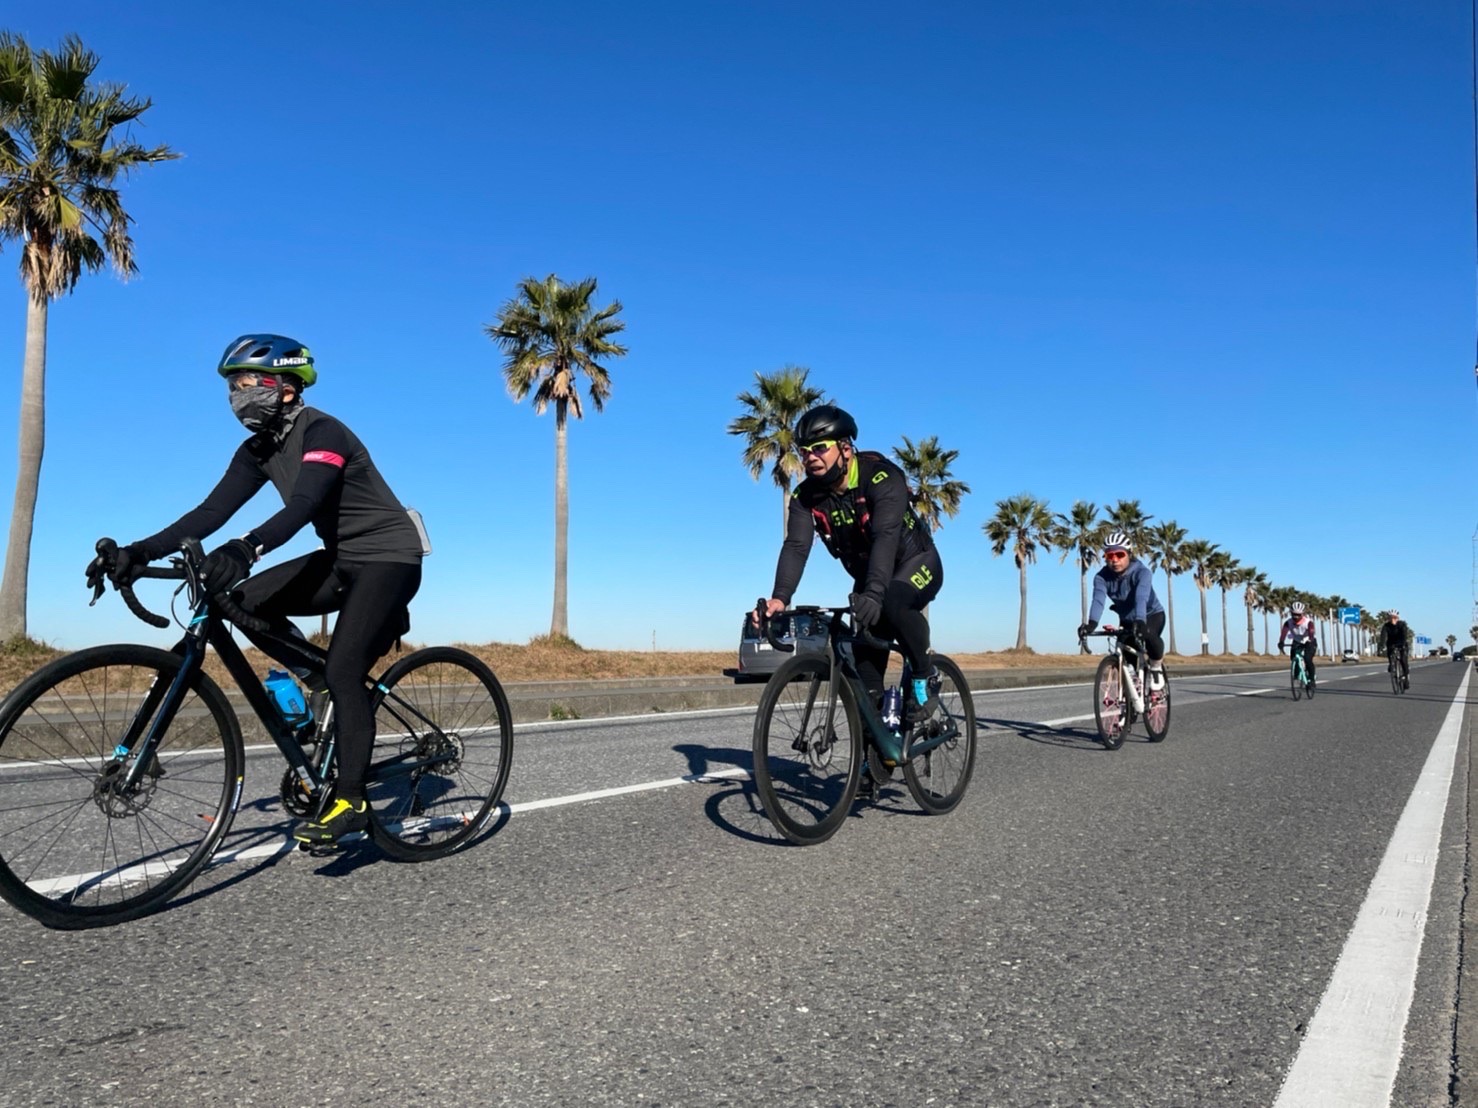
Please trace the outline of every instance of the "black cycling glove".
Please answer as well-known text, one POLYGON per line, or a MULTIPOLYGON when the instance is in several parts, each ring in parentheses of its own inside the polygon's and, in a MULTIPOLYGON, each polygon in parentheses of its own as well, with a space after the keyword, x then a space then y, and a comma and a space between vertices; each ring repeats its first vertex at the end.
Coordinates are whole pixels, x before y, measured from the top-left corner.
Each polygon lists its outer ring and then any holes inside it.
POLYGON ((213 595, 229 588, 247 576, 255 559, 255 548, 246 540, 238 538, 229 541, 208 554, 201 566, 203 583, 206 593, 213 595))
POLYGON ((1097 629, 1098 624, 1096 620, 1090 620, 1079 625, 1077 633, 1080 638, 1084 637, 1097 629))
POLYGON ((865 628, 874 626, 881 620, 882 612, 880 600, 866 593, 853 593, 850 598, 851 605, 857 625, 865 628))

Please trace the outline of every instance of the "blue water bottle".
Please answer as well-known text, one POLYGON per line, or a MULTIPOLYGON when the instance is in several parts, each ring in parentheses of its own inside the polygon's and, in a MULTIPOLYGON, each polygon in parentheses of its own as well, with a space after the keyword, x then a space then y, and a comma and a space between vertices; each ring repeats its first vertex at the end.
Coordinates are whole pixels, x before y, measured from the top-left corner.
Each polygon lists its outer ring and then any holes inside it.
POLYGON ((896 734, 900 730, 901 722, 902 695, 900 686, 888 686, 884 693, 882 705, 882 719, 888 730, 896 734))
POLYGON ((264 684, 283 718, 295 731, 300 730, 312 722, 312 713, 301 689, 290 673, 281 670, 271 669, 264 684))

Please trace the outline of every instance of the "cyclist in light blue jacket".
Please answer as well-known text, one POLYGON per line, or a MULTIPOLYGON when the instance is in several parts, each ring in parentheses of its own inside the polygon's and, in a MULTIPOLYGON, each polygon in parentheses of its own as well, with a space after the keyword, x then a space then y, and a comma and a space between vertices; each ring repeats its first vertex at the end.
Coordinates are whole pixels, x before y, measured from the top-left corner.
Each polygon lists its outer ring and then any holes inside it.
POLYGON ((1120 629, 1127 634, 1137 633, 1143 637, 1147 651, 1150 688, 1160 688, 1164 683, 1163 668, 1164 644, 1161 636, 1166 620, 1165 610, 1155 593, 1150 568, 1132 556, 1128 536, 1121 532, 1113 532, 1105 539, 1103 553, 1104 567, 1094 577, 1092 601, 1088 621, 1079 627, 1080 636, 1096 629, 1106 602, 1120 620, 1120 629))

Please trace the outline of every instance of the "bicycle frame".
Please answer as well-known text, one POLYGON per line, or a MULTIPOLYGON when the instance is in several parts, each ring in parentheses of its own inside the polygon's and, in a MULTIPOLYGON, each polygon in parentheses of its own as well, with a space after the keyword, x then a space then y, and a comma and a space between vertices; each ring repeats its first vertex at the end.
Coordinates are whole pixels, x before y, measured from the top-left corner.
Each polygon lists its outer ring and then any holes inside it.
MULTIPOLYGON (((878 638, 858 629, 847 627, 843 620, 844 612, 803 605, 789 612, 810 614, 825 621, 827 628, 827 651, 830 661, 827 693, 828 717, 824 734, 831 735, 835 733, 833 728, 838 674, 850 685, 871 746, 881 751, 891 735, 860 675, 851 651, 842 649, 858 641, 902 655, 896 643, 878 638)), ((928 753, 953 737, 949 732, 906 745, 900 765, 911 761, 916 757, 928 753)), ((778 640, 771 634, 767 623, 765 633, 772 646, 781 651, 793 652, 794 647, 778 640)), ((813 689, 808 695, 805 714, 809 718, 817 690, 813 689)), ((904 670, 906 680, 908 669, 905 659, 904 670)))

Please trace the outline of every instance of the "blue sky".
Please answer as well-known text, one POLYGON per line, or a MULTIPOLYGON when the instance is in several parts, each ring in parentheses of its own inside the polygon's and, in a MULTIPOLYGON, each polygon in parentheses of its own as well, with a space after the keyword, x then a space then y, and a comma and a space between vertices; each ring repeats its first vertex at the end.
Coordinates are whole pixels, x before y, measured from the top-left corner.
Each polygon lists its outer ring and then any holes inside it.
MULTIPOLYGON (((590 647, 731 648, 740 612, 770 587, 779 539, 779 492, 748 477, 727 427, 755 374, 796 363, 857 417, 867 449, 937 434, 974 492, 939 535, 947 583, 930 613, 941 650, 1001 649, 1015 641, 1018 577, 980 533, 998 498, 1029 491, 1063 512, 1075 501, 1131 498, 1287 584, 1403 611, 1418 632, 1466 637, 1474 603, 1475 257, 1470 8, 1457 2, 929 4, 265 4, 223 7, 12 3, 0 23, 43 47, 74 31, 104 59, 99 74, 155 101, 136 137, 184 153, 128 183, 140 277, 92 276, 51 310, 47 439, 31 575, 31 633, 68 648, 122 637, 165 641, 111 598, 89 610, 80 575, 99 534, 133 540, 173 520, 211 488, 241 436, 213 368, 226 341, 243 331, 278 330, 312 346, 322 375, 308 399, 353 427, 403 500, 424 512, 435 548, 413 614, 416 641, 523 641, 548 629, 552 587, 553 420, 509 399, 484 326, 525 275, 596 276, 629 325, 608 408, 570 428, 570 627, 590 647)), ((1030 570, 1029 640, 1037 649, 1069 649, 1078 616, 1077 572, 1050 554, 1030 570)), ((15 442, 25 298, 15 277, 0 290, 0 434, 15 442)), ((796 600, 841 601, 847 581, 818 547, 796 600)), ((1193 583, 1175 585, 1181 650, 1199 636, 1193 583)), ((277 508, 270 488, 221 537, 242 533, 277 508)), ((0 452, 0 490, 14 488, 14 449, 0 452)), ((1245 614, 1233 594, 1232 645, 1245 642, 1245 614)))

